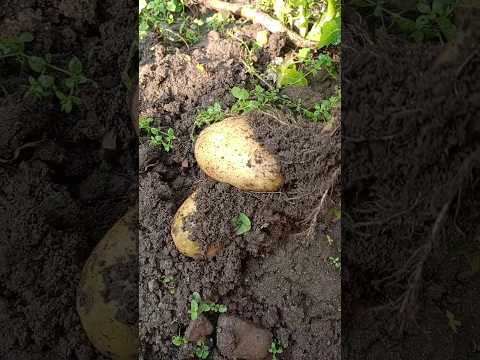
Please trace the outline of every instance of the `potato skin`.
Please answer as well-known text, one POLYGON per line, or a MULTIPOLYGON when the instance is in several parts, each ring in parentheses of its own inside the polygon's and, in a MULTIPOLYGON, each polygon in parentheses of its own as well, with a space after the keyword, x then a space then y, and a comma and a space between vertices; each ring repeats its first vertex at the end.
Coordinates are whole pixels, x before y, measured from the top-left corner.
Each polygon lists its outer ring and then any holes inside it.
MULTIPOLYGON (((171 228, 171 234, 176 247, 180 253, 186 256, 194 258, 202 258, 205 254, 203 254, 198 244, 190 239, 190 232, 183 230, 185 219, 196 211, 196 206, 195 199, 196 193, 192 193, 184 202, 177 211, 176 215, 174 217, 171 228)), ((206 256, 209 257, 215 256, 222 248, 220 245, 210 245, 207 251, 206 256)))
POLYGON ((284 178, 281 172, 281 167, 277 158, 256 141, 253 131, 248 118, 239 116, 228 118, 218 123, 209 126, 201 132, 195 144, 195 157, 200 168, 210 177, 220 182, 227 183, 241 190, 263 192, 271 192, 276 191, 284 184, 284 178))
MULTIPOLYGON (((122 304, 121 296, 108 300, 105 294, 108 290, 105 275, 108 270, 126 264, 134 259, 138 259, 137 209, 132 209, 109 230, 93 251, 83 268, 80 284, 77 293, 77 308, 83 328, 92 344, 102 353, 115 359, 122 360, 136 360, 138 356, 138 325, 124 322, 117 316, 122 304)), ((131 285, 138 286, 137 283, 131 285)))

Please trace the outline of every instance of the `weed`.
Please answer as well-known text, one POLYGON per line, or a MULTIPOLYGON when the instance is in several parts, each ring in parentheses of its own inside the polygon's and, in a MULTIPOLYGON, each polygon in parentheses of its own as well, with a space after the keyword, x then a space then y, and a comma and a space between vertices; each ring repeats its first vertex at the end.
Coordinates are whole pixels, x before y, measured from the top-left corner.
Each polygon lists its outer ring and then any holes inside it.
POLYGON ((332 96, 331 97, 320 102, 315 104, 315 108, 313 112, 309 110, 304 111, 305 116, 312 121, 316 122, 325 121, 330 121, 332 117, 332 111, 341 103, 341 99, 340 92, 337 92, 337 94, 332 96))
POLYGON ((456 28, 452 21, 454 6, 457 0, 433 0, 431 3, 426 0, 418 1, 417 8, 420 14, 415 21, 415 30, 411 33, 411 37, 417 41, 439 39, 441 42, 443 39, 450 40, 454 38, 456 34, 456 28))
POLYGON ((166 133, 158 128, 150 126, 153 122, 153 118, 145 118, 143 117, 139 119, 139 128, 143 130, 150 138, 150 144, 154 147, 163 147, 165 152, 170 152, 173 147, 173 141, 176 137, 175 138, 174 132, 172 128, 169 128, 166 133))
POLYGON ((454 9, 457 4, 457 0, 418 0, 416 4, 416 10, 415 14, 408 17, 403 13, 411 13, 410 9, 398 10, 386 7, 384 1, 374 0, 353 0, 352 5, 361 9, 365 9, 381 22, 381 26, 385 29, 390 29, 395 28, 402 33, 406 34, 410 38, 418 42, 438 39, 440 41, 453 39, 456 35, 456 27, 453 21, 453 15, 454 9))
POLYGON ((328 260, 337 270, 341 270, 341 262, 340 257, 334 257, 330 256, 329 258, 328 256, 328 260))
POLYGON ((31 33, 22 33, 16 38, 0 38, 0 59, 14 58, 23 68, 26 66, 36 75, 29 76, 29 86, 25 96, 32 96, 38 100, 42 100, 55 95, 60 102, 61 110, 66 113, 70 113, 74 106, 78 106, 82 103, 78 96, 79 87, 90 80, 85 77, 82 64, 78 58, 72 57, 68 63, 67 68, 58 67, 52 63, 52 55, 48 54, 43 57, 30 55, 25 54, 26 44, 34 40, 31 33), (63 75, 62 79, 58 78, 57 75, 63 75))
POLYGON ((270 71, 275 74, 278 89, 287 86, 307 86, 309 83, 308 79, 313 76, 317 75, 322 70, 327 71, 332 77, 336 79, 338 75, 337 67, 332 58, 328 54, 320 53, 315 57, 311 48, 303 48, 298 51, 298 53, 288 59, 284 60, 279 64, 270 65, 270 71))
POLYGON ((206 19, 206 23, 209 30, 213 30, 219 32, 223 32, 226 26, 234 21, 233 17, 229 15, 225 15, 224 13, 218 12, 211 16, 206 19))
POLYGON ((178 347, 184 346, 184 345, 188 344, 188 340, 185 337, 181 336, 173 336, 172 339, 172 344, 178 347))
POLYGON ((203 359, 207 359, 207 358, 209 355, 209 347, 201 340, 197 342, 195 349, 195 354, 198 358, 203 359))
POLYGON ((251 222, 247 215, 245 213, 241 212, 238 216, 233 219, 233 223, 235 230, 236 235, 241 235, 246 233, 250 231, 251 229, 251 222))
POLYGON ((283 353, 283 347, 278 343, 274 341, 273 341, 269 350, 269 354, 270 352, 272 355, 272 360, 276 360, 278 359, 277 354, 279 354, 283 353))
POLYGON ((192 295, 191 303, 189 312, 191 316, 191 320, 195 320, 203 313, 208 312, 212 312, 223 313, 227 312, 227 306, 221 304, 209 303, 202 300, 200 294, 195 291, 192 295))
POLYGON ((215 104, 210 106, 206 109, 200 112, 197 116, 195 122, 195 127, 199 128, 203 126, 212 124, 220 121, 224 119, 226 115, 221 106, 217 101, 215 104))
POLYGON ((457 320, 454 314, 448 310, 447 309, 446 314, 448 321, 448 325, 454 333, 457 333, 458 329, 458 327, 462 325, 461 321, 457 320))
POLYGON ((185 12, 185 6, 181 0, 150 0, 140 13, 139 20, 139 35, 141 40, 152 30, 161 30, 161 25, 166 24, 170 25, 175 23, 177 17, 185 12))

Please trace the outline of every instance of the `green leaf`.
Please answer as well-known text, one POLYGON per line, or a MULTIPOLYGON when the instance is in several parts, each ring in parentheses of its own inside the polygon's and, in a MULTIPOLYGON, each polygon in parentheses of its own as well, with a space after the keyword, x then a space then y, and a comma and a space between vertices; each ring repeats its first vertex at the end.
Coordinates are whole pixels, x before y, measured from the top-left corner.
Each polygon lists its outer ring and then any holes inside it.
POLYGON ((236 98, 240 100, 247 100, 250 98, 250 94, 249 91, 243 88, 237 87, 233 87, 231 90, 231 94, 236 98))
POLYGON ((292 86, 308 86, 308 81, 305 76, 303 72, 297 70, 295 66, 289 66, 291 67, 281 69, 277 80, 277 84, 279 87, 292 86))
POLYGON ((341 19, 338 15, 337 17, 329 21, 322 25, 318 22, 314 25, 307 36, 307 39, 318 42, 318 47, 320 48, 325 47, 331 45, 338 45, 341 41, 341 19))
POLYGON ((45 88, 49 88, 53 86, 54 82, 54 78, 52 76, 46 75, 40 75, 38 79, 39 83, 45 88))
POLYGON ((438 23, 441 31, 443 35, 447 40, 451 40, 455 38, 456 34, 456 27, 449 19, 445 17, 442 17, 438 19, 438 23))
POLYGON ((35 56, 30 56, 29 58, 28 56, 28 61, 30 68, 34 71, 39 73, 43 72, 46 68, 47 63, 46 62, 44 58, 35 56))
POLYGON ((236 235, 241 235, 246 233, 250 231, 251 229, 251 222, 247 215, 245 213, 241 212, 233 221, 236 235))
POLYGON ((300 61, 304 61, 308 59, 310 56, 312 52, 312 49, 308 48, 303 48, 299 50, 298 54, 298 58, 300 61))
POLYGON ((406 34, 410 34, 416 30, 416 24, 413 20, 401 17, 394 17, 393 20, 396 25, 400 31, 406 34))
POLYGON ((81 74, 83 70, 83 66, 79 59, 77 57, 74 57, 69 61, 68 68, 71 73, 78 75, 81 74))
POLYGON ((419 12, 424 14, 428 14, 432 12, 432 10, 429 5, 423 2, 420 2, 417 4, 417 8, 419 12))
POLYGON ((34 38, 32 34, 28 32, 23 32, 25 33, 21 33, 18 37, 18 40, 23 43, 25 43, 33 41, 34 38))

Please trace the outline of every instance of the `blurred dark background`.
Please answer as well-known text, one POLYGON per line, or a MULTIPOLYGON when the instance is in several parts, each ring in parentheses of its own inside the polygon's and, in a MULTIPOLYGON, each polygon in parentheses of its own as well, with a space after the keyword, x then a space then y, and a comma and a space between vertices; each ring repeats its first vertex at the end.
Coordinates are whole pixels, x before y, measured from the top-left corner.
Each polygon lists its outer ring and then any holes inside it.
POLYGON ((138 32, 138 5, 137 1, 37 0, 17 1, 3 0, 0 4, 0 356, 1 360, 58 359, 104 359, 90 344, 82 328, 76 308, 76 295, 82 269, 92 250, 106 232, 135 202, 137 195, 137 140, 130 116, 130 101, 133 85, 137 83, 138 59, 136 47, 138 32))
POLYGON ((480 292, 480 143, 479 20, 480 10, 478 2, 444 0, 399 2, 389 1, 345 0, 342 42, 342 116, 343 138, 342 171, 343 175, 342 248, 342 356, 346 359, 416 359, 469 360, 480 359, 480 310, 478 303, 480 292))

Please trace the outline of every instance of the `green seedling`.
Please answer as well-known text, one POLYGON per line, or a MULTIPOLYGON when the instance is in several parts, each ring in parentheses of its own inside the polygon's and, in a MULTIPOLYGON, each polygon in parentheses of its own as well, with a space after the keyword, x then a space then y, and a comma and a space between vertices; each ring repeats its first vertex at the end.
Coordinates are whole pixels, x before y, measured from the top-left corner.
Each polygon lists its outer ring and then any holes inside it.
POLYGON ((213 105, 208 107, 207 109, 200 112, 197 116, 195 122, 195 127, 199 128, 203 126, 212 124, 220 121, 224 119, 226 115, 222 109, 221 105, 218 102, 213 105))
POLYGON ((153 122, 153 118, 139 118, 139 128, 145 132, 150 138, 150 144, 154 147, 163 147, 165 152, 170 152, 173 147, 173 141, 176 137, 175 138, 174 132, 172 128, 170 128, 165 132, 157 128, 151 126, 153 122))
POLYGON ((213 30, 219 32, 223 32, 228 24, 230 24, 234 22, 234 18, 230 15, 226 15, 222 12, 218 12, 211 16, 206 18, 206 23, 209 30, 213 30))
POLYGON ((224 313, 228 310, 226 305, 211 303, 206 302, 202 300, 200 294, 195 291, 192 295, 191 303, 189 312, 191 316, 191 320, 196 320, 202 313, 209 312, 224 313))
POLYGON ((29 33, 22 33, 16 38, 0 38, 0 60, 10 58, 16 60, 22 67, 22 69, 28 68, 32 74, 29 78, 29 86, 25 96, 31 96, 38 100, 42 100, 55 95, 60 102, 61 110, 66 113, 70 113, 74 106, 78 106, 82 103, 78 95, 80 86, 90 81, 84 74, 82 64, 78 58, 72 57, 68 63, 67 67, 63 68, 52 63, 52 55, 48 54, 44 56, 35 56, 26 54, 26 44, 33 41, 33 36, 29 33))
POLYGON ((280 88, 288 86, 306 86, 310 83, 308 79, 318 74, 322 70, 324 70, 335 79, 338 77, 338 72, 337 67, 332 58, 328 54, 320 53, 315 56, 311 48, 303 48, 294 56, 278 65, 271 65, 270 68, 276 75, 277 79, 277 87, 280 88))
POLYGON ((461 325, 462 324, 461 321, 457 320, 454 314, 448 310, 447 309, 446 314, 448 321, 448 325, 454 333, 457 333, 458 329, 461 325))
POLYGON ((311 110, 304 111, 305 116, 312 121, 316 122, 325 121, 330 121, 332 117, 332 112, 341 102, 341 98, 339 93, 335 95, 316 104, 314 111, 309 111, 311 110))
POLYGON ((278 343, 274 341, 273 341, 269 350, 269 354, 270 352, 272 355, 272 360, 276 360, 278 359, 277 355, 283 353, 283 347, 278 343))
POLYGON ((209 347, 202 341, 198 341, 195 348, 195 355, 200 359, 207 359, 209 355, 209 347))
POLYGON ((172 339, 172 344, 178 347, 184 346, 184 345, 188 344, 188 340, 185 337, 181 336, 173 336, 172 339))
POLYGON ((341 261, 339 257, 334 257, 330 256, 332 257, 328 257, 328 261, 338 270, 342 269, 341 268, 341 261))
POLYGON ((235 230, 236 235, 242 235, 250 231, 251 229, 251 222, 247 215, 245 213, 241 212, 238 216, 234 218, 232 222, 235 230))
POLYGON ((184 13, 185 7, 181 0, 150 0, 142 10, 141 10, 139 18, 139 35, 142 40, 151 30, 157 30, 161 29, 163 24, 169 25, 174 24, 178 16, 184 13))
POLYGON ((457 0, 435 0, 431 1, 423 0, 417 3, 417 8, 420 14, 415 21, 415 29, 411 35, 416 41, 439 39, 440 41, 453 39, 456 34, 456 27, 453 22, 453 11, 457 0))

